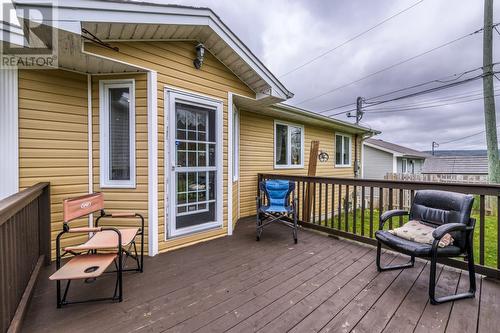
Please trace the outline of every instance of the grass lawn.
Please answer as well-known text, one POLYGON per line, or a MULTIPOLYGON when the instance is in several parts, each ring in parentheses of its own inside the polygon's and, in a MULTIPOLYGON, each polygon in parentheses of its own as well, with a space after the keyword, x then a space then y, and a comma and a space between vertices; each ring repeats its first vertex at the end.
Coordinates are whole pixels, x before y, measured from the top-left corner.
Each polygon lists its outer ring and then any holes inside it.
MULTIPOLYGON (((484 255, 485 261, 485 266, 493 267, 497 267, 497 227, 497 216, 485 216, 485 243, 484 247, 485 251, 484 255)), ((474 251, 475 263, 479 264, 479 213, 473 213, 472 217, 476 218, 476 225, 474 233, 474 251)), ((366 209, 364 219, 364 235, 369 238, 370 235, 370 221, 369 210, 366 209)), ((361 219, 361 210, 358 209, 356 215, 356 234, 361 235, 362 226, 361 219)), ((373 215, 373 233, 378 229, 379 214, 378 210, 374 210, 373 215)), ((348 231, 353 233, 353 215, 352 212, 348 214, 348 231)), ((341 214, 341 218, 340 229, 345 231, 345 214, 341 214)), ((333 220, 333 227, 338 230, 338 215, 333 220)), ((399 218, 393 218, 393 227, 399 226, 399 218)), ((407 222, 408 217, 403 217, 403 223, 407 222)), ((331 218, 327 221, 329 228, 331 225, 331 218)), ((387 228, 389 227, 389 220, 386 224, 387 228)), ((321 224, 324 225, 324 220, 321 224)))

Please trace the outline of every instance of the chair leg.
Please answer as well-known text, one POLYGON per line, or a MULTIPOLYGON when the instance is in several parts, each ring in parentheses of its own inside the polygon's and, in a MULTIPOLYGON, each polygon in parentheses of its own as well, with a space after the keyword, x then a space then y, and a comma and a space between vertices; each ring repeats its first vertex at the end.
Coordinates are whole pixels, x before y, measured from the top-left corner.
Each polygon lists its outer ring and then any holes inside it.
POLYGON ((144 231, 145 230, 141 229, 141 247, 140 264, 140 270, 141 274, 143 272, 144 264, 144 231))
POLYGON ((433 256, 431 259, 430 275, 429 286, 429 295, 430 303, 434 305, 457 300, 462 299, 471 298, 475 298, 476 287, 475 274, 474 261, 473 254, 471 246, 468 246, 467 253, 468 266, 469 278, 469 291, 464 293, 440 297, 435 297, 436 279, 436 274, 437 256, 433 256))
POLYGON ((408 263, 399 265, 390 265, 382 267, 381 264, 381 259, 382 245, 379 241, 377 244, 377 249, 376 260, 377 270, 380 272, 391 270, 403 269, 408 268, 414 267, 415 260, 415 256, 410 256, 410 260, 408 263))
POLYGON ((263 227, 262 226, 262 222, 260 214, 258 212, 257 216, 257 220, 256 235, 256 240, 259 241, 261 236, 263 227))
POLYGON ((122 302, 123 298, 123 294, 122 275, 123 265, 122 258, 122 254, 120 250, 119 252, 118 261, 117 280, 118 278, 118 301, 121 302, 122 302))
POLYGON ((57 296, 56 294, 57 302, 57 308, 61 308, 62 307, 61 292, 61 284, 60 280, 58 280, 56 281, 57 291, 57 296))
POLYGON ((297 244, 298 242, 298 230, 297 215, 295 211, 293 214, 294 226, 293 231, 294 243, 297 244))

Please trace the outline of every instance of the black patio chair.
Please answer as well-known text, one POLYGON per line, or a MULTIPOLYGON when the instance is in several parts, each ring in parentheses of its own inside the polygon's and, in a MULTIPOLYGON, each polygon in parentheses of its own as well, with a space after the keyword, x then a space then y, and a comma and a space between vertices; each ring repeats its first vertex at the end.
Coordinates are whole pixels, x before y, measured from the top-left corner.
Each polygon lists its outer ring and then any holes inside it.
POLYGON ((466 298, 474 298, 476 289, 473 249, 473 232, 476 220, 470 217, 474 198, 470 195, 450 192, 431 190, 417 191, 409 213, 403 210, 391 210, 384 213, 380 216, 379 229, 375 234, 378 241, 376 263, 379 272, 389 270, 402 269, 414 266, 415 257, 430 259, 429 295, 431 304, 436 304, 466 298), (468 266, 470 287, 468 292, 436 298, 435 294, 436 280, 436 266, 438 258, 453 257, 459 257, 463 256, 467 259, 468 266), (417 220, 424 224, 435 228, 432 234, 434 239, 432 245, 415 242, 401 238, 383 229, 384 224, 389 218, 409 215, 409 220, 417 220), (410 261, 404 265, 381 266, 380 261, 382 244, 393 250, 410 256, 410 261), (448 233, 454 238, 453 244, 443 247, 438 246, 441 238, 448 233))

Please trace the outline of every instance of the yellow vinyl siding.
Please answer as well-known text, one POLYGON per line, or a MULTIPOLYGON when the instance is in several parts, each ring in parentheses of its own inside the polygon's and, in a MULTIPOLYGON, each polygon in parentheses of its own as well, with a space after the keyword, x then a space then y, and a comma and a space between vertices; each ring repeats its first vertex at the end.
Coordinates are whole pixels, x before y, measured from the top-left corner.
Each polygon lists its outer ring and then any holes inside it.
MULTIPOLYGON (((335 167, 335 132, 331 129, 314 126, 299 124, 304 126, 304 168, 274 169, 274 120, 281 120, 286 122, 286 119, 277 119, 246 111, 240 111, 240 199, 239 203, 240 207, 240 217, 250 216, 255 214, 255 202, 257 183, 257 173, 270 173, 296 175, 307 175, 307 171, 311 141, 316 140, 320 141, 320 150, 329 154, 329 160, 323 163, 318 161, 317 168, 317 176, 354 177, 354 135, 352 135, 352 160, 351 167, 335 167)), ((359 158, 360 146, 358 140, 358 160, 359 158)))
MULTIPOLYGON (((21 190, 40 182, 48 181, 51 185, 51 220, 52 242, 52 256, 55 257, 55 237, 62 229, 62 201, 67 198, 88 193, 88 186, 87 99, 87 76, 60 70, 19 70, 19 181, 21 190)), ((72 234, 64 239, 63 245, 75 244, 85 239, 87 234, 72 234)), ((72 226, 87 225, 87 219, 82 219, 72 222, 72 226)))
MULTIPOLYGON (((219 237, 227 233, 227 174, 228 104, 228 92, 236 93, 244 96, 255 97, 254 93, 226 67, 207 51, 201 71, 194 68, 193 63, 195 56, 195 42, 121 42, 112 44, 118 46, 121 51, 117 52, 91 44, 85 44, 85 50, 91 52, 139 66, 156 71, 158 76, 158 194, 158 212, 159 250, 164 251, 191 244, 195 242, 219 237), (164 105, 164 87, 180 89, 212 97, 223 101, 223 170, 224 180, 223 191, 224 195, 223 204, 223 211, 224 221, 223 228, 191 235, 178 237, 165 241, 165 231, 164 192, 165 182, 164 171, 165 155, 164 132, 165 128, 164 105)), ((235 214, 236 204, 233 200, 233 217, 235 214)), ((145 116, 142 123, 147 126, 147 120, 145 116)), ((147 139, 146 133, 143 140, 147 139)), ((235 194, 233 189, 233 199, 235 194)))
MULTIPOLYGON (((145 247, 147 250, 148 236, 148 152, 147 129, 147 76, 143 73, 138 74, 104 75, 98 75, 92 76, 92 102, 93 136, 93 187, 95 192, 104 192, 106 211, 112 212, 119 211, 131 211, 139 213, 143 215, 145 219, 145 247), (100 188, 100 110, 100 93, 99 82, 102 80, 118 80, 128 80, 133 79, 135 83, 135 143, 136 159, 135 163, 136 179, 136 188, 100 188)), ((114 219, 108 222, 118 226, 138 226, 140 222, 138 219, 114 219)))

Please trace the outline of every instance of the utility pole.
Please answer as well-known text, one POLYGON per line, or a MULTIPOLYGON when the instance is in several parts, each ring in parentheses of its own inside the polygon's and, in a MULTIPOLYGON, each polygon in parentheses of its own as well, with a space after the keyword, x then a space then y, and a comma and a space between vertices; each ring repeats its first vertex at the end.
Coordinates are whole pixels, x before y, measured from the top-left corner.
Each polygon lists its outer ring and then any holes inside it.
POLYGON ((363 109, 362 111, 363 103, 364 99, 361 97, 357 97, 356 102, 356 114, 354 115, 352 115, 350 111, 347 115, 347 117, 355 117, 356 119, 356 124, 358 125, 362 118, 364 113, 363 109))
POLYGON ((484 18, 483 41, 483 91, 484 107, 485 127, 488 158, 488 169, 489 181, 493 183, 500 183, 500 166, 498 150, 497 132, 495 106, 492 57, 493 49, 492 41, 493 29, 493 0, 485 0, 484 5, 484 18))
POLYGON ((437 142, 433 141, 432 144, 432 154, 434 157, 435 153, 435 148, 439 147, 439 144, 437 142))

